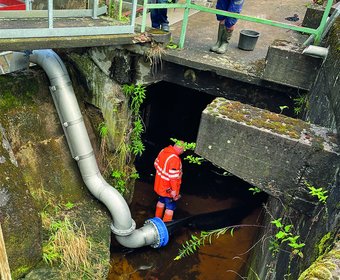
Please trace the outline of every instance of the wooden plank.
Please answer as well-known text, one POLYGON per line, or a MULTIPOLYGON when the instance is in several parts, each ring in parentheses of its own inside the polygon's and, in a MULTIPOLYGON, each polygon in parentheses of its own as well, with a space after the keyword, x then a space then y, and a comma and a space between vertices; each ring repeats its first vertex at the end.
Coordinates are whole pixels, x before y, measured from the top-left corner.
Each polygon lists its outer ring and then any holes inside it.
POLYGON ((6 249, 3 235, 2 230, 1 223, 0 226, 0 275, 2 280, 11 280, 11 276, 10 269, 8 261, 6 249))

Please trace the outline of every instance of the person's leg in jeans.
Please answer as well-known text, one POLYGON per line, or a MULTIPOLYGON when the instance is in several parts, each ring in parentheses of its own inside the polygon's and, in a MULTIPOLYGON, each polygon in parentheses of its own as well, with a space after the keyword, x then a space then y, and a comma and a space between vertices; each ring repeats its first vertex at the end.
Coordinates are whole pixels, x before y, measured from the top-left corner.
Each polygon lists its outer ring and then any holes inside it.
MULTIPOLYGON (((168 32, 169 30, 169 23, 167 15, 167 9, 158 9, 159 22, 162 30, 168 32)), ((162 4, 166 4, 169 2, 166 0, 159 0, 157 2, 162 4)))
MULTIPOLYGON (((151 9, 150 11, 150 15, 151 19, 152 27, 155 28, 159 29, 161 24, 159 16, 159 9, 151 9)), ((153 4, 157 3, 157 1, 155 0, 151 0, 150 3, 153 4)))

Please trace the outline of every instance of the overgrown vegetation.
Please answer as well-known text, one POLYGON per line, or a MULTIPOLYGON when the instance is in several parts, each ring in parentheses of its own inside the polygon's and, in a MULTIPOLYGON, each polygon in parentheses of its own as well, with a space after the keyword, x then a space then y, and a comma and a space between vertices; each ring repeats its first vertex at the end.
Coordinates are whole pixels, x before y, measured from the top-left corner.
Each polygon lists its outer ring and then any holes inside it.
POLYGON ((255 225, 233 225, 235 226, 230 226, 210 231, 201 231, 199 236, 191 235, 191 239, 182 244, 182 248, 179 250, 179 254, 173 259, 175 260, 179 260, 187 256, 189 256, 193 254, 202 246, 204 246, 208 244, 212 244, 214 238, 218 238, 223 235, 229 232, 231 236, 234 236, 234 233, 235 229, 242 227, 261 227, 263 226, 255 225))
MULTIPOLYGON (((193 142, 189 143, 175 138, 171 138, 169 139, 175 143, 173 144, 176 144, 184 147, 184 151, 194 151, 196 147, 196 143, 193 142)), ((201 165, 204 160, 204 158, 192 155, 188 155, 183 159, 193 164, 201 165)))
POLYGON ((47 263, 51 265, 56 262, 59 262, 66 267, 68 271, 76 270, 80 269, 84 270, 89 267, 89 259, 88 254, 91 249, 91 244, 86 235, 86 230, 84 224, 79 225, 79 226, 74 223, 72 224, 67 216, 62 220, 55 220, 49 221, 50 223, 48 229, 50 236, 49 240, 43 244, 43 260, 47 263))
POLYGON ((173 259, 175 260, 179 260, 185 257, 195 253, 201 246, 203 246, 208 243, 208 244, 212 244, 212 242, 213 238, 217 238, 223 235, 229 231, 232 237, 236 226, 232 226, 234 227, 226 227, 224 228, 211 231, 201 231, 199 237, 195 236, 196 235, 191 235, 191 239, 182 244, 182 248, 179 250, 179 254, 173 259))
POLYGON ((162 68, 162 56, 165 52, 165 50, 162 44, 152 41, 151 42, 151 47, 146 50, 145 55, 145 56, 148 62, 149 61, 151 68, 151 72, 154 74, 156 74, 160 68, 161 70, 162 68))
POLYGON ((304 109, 308 108, 308 96, 306 95, 299 95, 299 96, 293 99, 294 105, 294 111, 295 115, 299 116, 303 111, 304 109))
POLYGON ((272 220, 271 223, 275 226, 278 231, 271 239, 269 248, 273 255, 274 255, 279 252, 280 248, 280 245, 285 244, 286 244, 290 247, 292 251, 290 252, 294 255, 297 255, 302 258, 303 258, 303 254, 301 250, 305 245, 305 243, 300 243, 296 240, 298 240, 300 236, 292 233, 293 225, 291 224, 284 225, 282 222, 282 218, 277 218, 279 219, 272 220))
MULTIPOLYGON (((251 250, 260 242, 265 243, 269 238, 269 249, 274 256, 281 250, 283 250, 281 246, 287 245, 290 249, 291 258, 295 256, 303 257, 302 249, 306 244, 298 241, 300 236, 294 233, 292 224, 285 224, 282 222, 282 218, 272 219, 271 224, 275 227, 265 233, 247 252, 251 250)), ((191 235, 191 238, 183 244, 178 254, 173 260, 179 260, 194 253, 202 246, 208 245, 212 243, 213 238, 217 238, 229 231, 231 236, 233 236, 235 229, 243 227, 264 227, 256 224, 247 225, 249 224, 243 224, 241 225, 236 225, 230 226, 223 228, 210 231, 202 231, 199 236, 191 235)))
MULTIPOLYGON (((116 147, 115 152, 115 163, 109 163, 109 172, 111 179, 112 177, 114 187, 123 195, 126 193, 128 182, 139 178, 139 175, 131 164, 136 156, 141 156, 145 149, 145 147, 142 141, 141 136, 144 131, 144 125, 139 114, 141 105, 144 101, 146 97, 146 90, 144 86, 140 85, 128 85, 126 84, 121 87, 124 94, 128 99, 130 112, 128 113, 128 117, 125 121, 125 124, 121 125, 123 132, 119 142, 115 143, 116 147)), ((108 133, 109 129, 105 123, 101 123, 98 127, 99 134, 101 138, 101 158, 106 157, 107 153, 107 144, 109 135, 108 133)))
POLYGON ((135 180, 139 178, 139 174, 136 172, 134 172, 128 175, 120 171, 116 170, 114 171, 113 171, 111 175, 115 182, 115 188, 122 194, 124 194, 126 190, 127 178, 129 179, 133 179, 135 180))
POLYGON ((97 241, 91 240, 87 233, 87 230, 84 223, 77 221, 74 215, 74 209, 81 206, 69 201, 65 203, 56 202, 60 200, 53 194, 40 187, 33 190, 31 193, 34 199, 38 204, 37 206, 42 209, 41 216, 43 231, 43 246, 42 259, 48 265, 59 268, 58 270, 61 275, 62 279, 105 279, 109 260, 104 258, 101 253, 108 248, 104 245, 97 241))

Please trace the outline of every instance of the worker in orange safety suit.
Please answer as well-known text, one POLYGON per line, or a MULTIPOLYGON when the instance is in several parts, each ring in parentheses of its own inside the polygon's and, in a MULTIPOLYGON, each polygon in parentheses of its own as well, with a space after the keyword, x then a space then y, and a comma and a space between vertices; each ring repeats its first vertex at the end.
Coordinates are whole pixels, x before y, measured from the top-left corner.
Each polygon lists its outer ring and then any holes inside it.
POLYGON ((182 174, 182 164, 180 156, 184 151, 184 142, 178 141, 175 145, 171 145, 161 150, 156 159, 154 165, 156 172, 154 184, 154 190, 159 196, 159 198, 156 207, 155 217, 163 218, 163 221, 166 222, 172 221, 173 215, 176 208, 176 202, 180 197, 180 190, 182 174))

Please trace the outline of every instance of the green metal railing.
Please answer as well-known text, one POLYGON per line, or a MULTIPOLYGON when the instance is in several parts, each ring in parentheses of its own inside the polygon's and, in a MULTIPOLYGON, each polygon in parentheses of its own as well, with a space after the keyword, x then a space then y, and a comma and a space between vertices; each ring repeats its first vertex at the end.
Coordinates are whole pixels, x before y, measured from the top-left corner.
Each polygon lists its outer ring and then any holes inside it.
POLYGON ((190 9, 194 9, 199 11, 204 12, 221 15, 248 21, 257 23, 264 24, 276 27, 288 29, 305 33, 310 34, 314 36, 314 44, 317 45, 320 43, 320 39, 322 35, 327 23, 327 19, 331 9, 334 0, 327 0, 327 4, 324 11, 319 27, 315 29, 312 28, 302 27, 294 25, 271 20, 254 17, 215 9, 202 6, 191 3, 191 0, 186 0, 186 3, 182 4, 175 3, 163 4, 149 4, 148 0, 144 0, 144 7, 143 11, 142 20, 141 32, 145 32, 147 12, 148 9, 173 8, 181 8, 185 9, 183 17, 182 26, 179 44, 179 48, 183 48, 185 40, 187 24, 188 24, 189 13, 190 9))
MULTIPOLYGON (((47 10, 32 10, 31 4, 32 0, 26 0, 26 10, 0 11, 0 20, 3 19, 8 21, 13 20, 22 20, 38 18, 43 20, 47 19, 47 25, 43 27, 22 27, 22 25, 18 25, 18 28, 5 28, 0 24, 0 39, 32 38, 49 37, 87 36, 100 35, 131 34, 135 33, 135 20, 137 4, 137 0, 131 0, 131 17, 129 23, 125 24, 113 25, 110 21, 107 25, 79 26, 70 26, 56 27, 53 21, 57 18, 83 18, 90 17, 96 20, 100 15, 107 14, 107 7, 106 5, 99 7, 98 4, 98 0, 90 0, 92 3, 92 8, 86 9, 54 9, 53 0, 47 0, 47 10)), ((122 0, 120 0, 120 9, 121 11, 122 0)))

